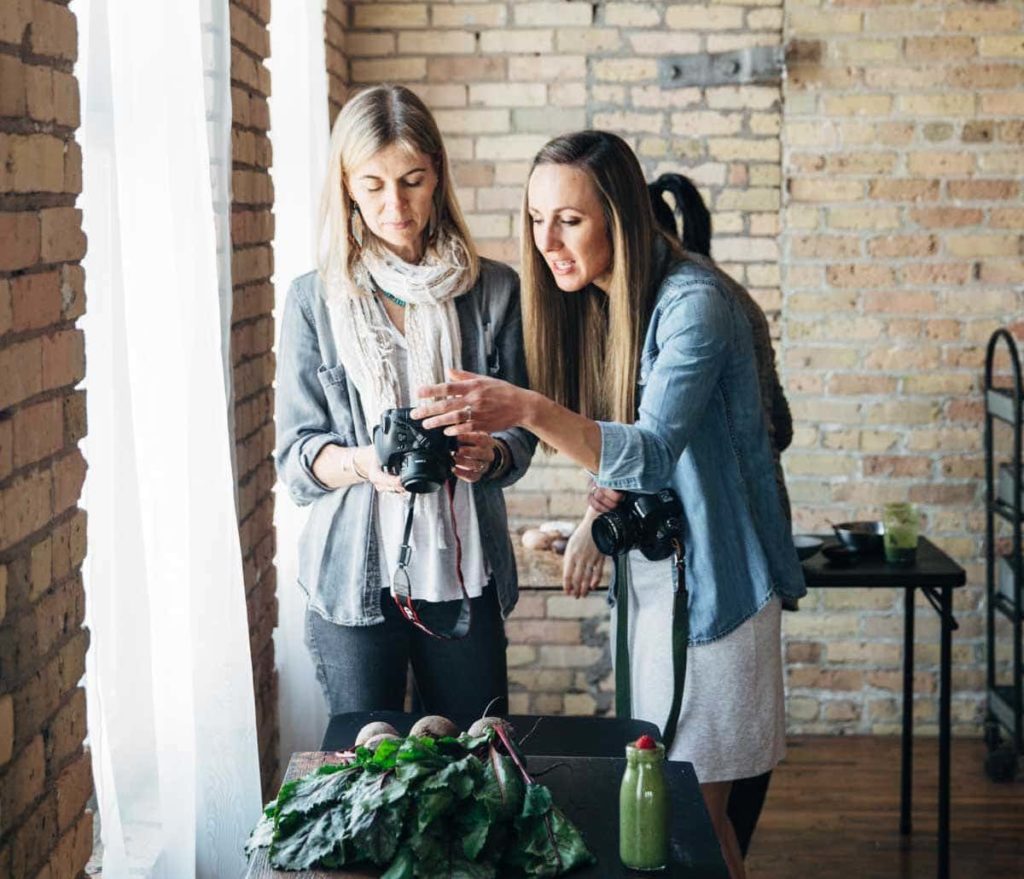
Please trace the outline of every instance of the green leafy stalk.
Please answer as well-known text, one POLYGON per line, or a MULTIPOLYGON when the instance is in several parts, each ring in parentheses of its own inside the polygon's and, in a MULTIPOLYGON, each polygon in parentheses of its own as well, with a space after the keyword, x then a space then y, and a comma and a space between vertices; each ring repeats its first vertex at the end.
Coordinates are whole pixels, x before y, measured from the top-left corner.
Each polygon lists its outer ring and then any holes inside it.
POLYGON ((284 870, 339 867, 366 862, 386 869, 383 879, 492 879, 513 872, 529 877, 557 876, 593 859, 578 832, 553 805, 549 790, 531 779, 521 753, 507 732, 499 726, 479 736, 452 738, 409 737, 404 740, 385 740, 374 750, 358 747, 345 764, 327 766, 283 786, 276 800, 269 804, 247 843, 247 852, 266 847, 271 867, 284 870))

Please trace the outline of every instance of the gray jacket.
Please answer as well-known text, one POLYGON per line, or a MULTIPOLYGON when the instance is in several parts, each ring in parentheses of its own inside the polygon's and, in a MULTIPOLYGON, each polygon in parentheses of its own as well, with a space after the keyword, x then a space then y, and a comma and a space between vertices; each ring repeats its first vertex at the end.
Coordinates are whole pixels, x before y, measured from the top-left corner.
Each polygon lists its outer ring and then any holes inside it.
MULTIPOLYGON (((313 475, 312 464, 320 450, 329 443, 347 446, 370 444, 371 430, 364 421, 358 395, 336 351, 321 281, 316 271, 297 277, 289 289, 282 321, 277 370, 275 463, 278 475, 297 505, 313 505, 299 544, 299 584, 308 596, 310 608, 336 624, 359 626, 381 622, 380 594, 382 585, 378 547, 376 491, 368 482, 331 490, 313 475)), ((456 300, 461 329, 463 369, 495 376, 525 387, 527 382, 519 305, 519 280, 512 268, 481 258, 481 273, 474 287, 456 300)), ((537 438, 518 427, 495 435, 506 442, 512 454, 512 467, 501 480, 481 481, 473 486, 482 545, 493 574, 503 615, 507 617, 517 602, 518 584, 502 489, 520 479, 530 464, 537 438)))

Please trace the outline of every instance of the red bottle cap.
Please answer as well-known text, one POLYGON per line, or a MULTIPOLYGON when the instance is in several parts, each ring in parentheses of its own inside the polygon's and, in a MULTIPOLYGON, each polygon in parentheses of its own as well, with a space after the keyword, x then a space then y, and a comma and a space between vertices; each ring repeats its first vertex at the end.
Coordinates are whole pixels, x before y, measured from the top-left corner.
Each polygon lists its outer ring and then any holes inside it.
POLYGON ((634 748, 641 750, 654 750, 657 746, 656 742, 649 734, 644 734, 638 738, 634 744, 634 748))

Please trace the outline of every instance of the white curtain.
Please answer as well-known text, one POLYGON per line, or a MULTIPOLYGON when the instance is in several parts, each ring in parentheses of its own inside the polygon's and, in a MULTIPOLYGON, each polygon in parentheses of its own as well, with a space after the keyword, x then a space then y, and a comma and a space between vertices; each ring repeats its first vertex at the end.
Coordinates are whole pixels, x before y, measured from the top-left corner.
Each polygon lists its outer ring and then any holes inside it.
MULTIPOLYGON (((271 18, 271 71, 273 86, 270 102, 275 200, 275 325, 280 328, 279 317, 291 279, 316 267, 316 216, 326 167, 328 140, 328 112, 323 0, 296 0, 289 13, 271 18)), ((297 543, 309 509, 297 507, 279 482, 275 498, 279 619, 275 637, 275 657, 278 670, 281 766, 285 766, 292 752, 318 749, 327 723, 326 706, 303 640, 305 599, 297 584, 297 543)))
POLYGON ((104 848, 103 872, 106 879, 145 875, 161 879, 229 879, 244 873, 243 842, 260 814, 260 786, 247 618, 233 486, 221 297, 231 280, 217 275, 227 227, 215 220, 215 200, 223 207, 229 183, 212 184, 211 175, 230 173, 223 159, 230 123, 211 71, 227 78, 227 18, 227 1, 73 0, 82 35, 80 66, 83 100, 84 222, 90 243, 85 265, 90 303, 86 320, 89 474, 83 499, 89 514, 89 550, 85 570, 91 647, 87 659, 88 721, 104 848))

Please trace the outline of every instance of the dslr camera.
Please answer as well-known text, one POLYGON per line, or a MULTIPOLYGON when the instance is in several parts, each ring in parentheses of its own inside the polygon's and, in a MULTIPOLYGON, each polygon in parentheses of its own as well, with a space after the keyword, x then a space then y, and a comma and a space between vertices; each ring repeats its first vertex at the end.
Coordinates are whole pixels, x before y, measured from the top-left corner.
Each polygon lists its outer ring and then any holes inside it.
POLYGON ((627 492, 617 508, 601 515, 592 523, 592 536, 599 551, 606 555, 616 556, 638 548, 648 560, 657 561, 670 557, 675 551, 674 541, 682 539, 683 521, 683 509, 678 497, 672 489, 664 489, 654 494, 639 494, 627 492))
POLYGON ((457 449, 457 439, 444 435, 444 428, 424 429, 421 420, 410 417, 411 407, 388 409, 382 413, 380 424, 373 428, 373 443, 382 468, 387 473, 399 476, 402 487, 412 494, 429 493, 436 491, 450 478, 453 468, 452 453, 457 449))

